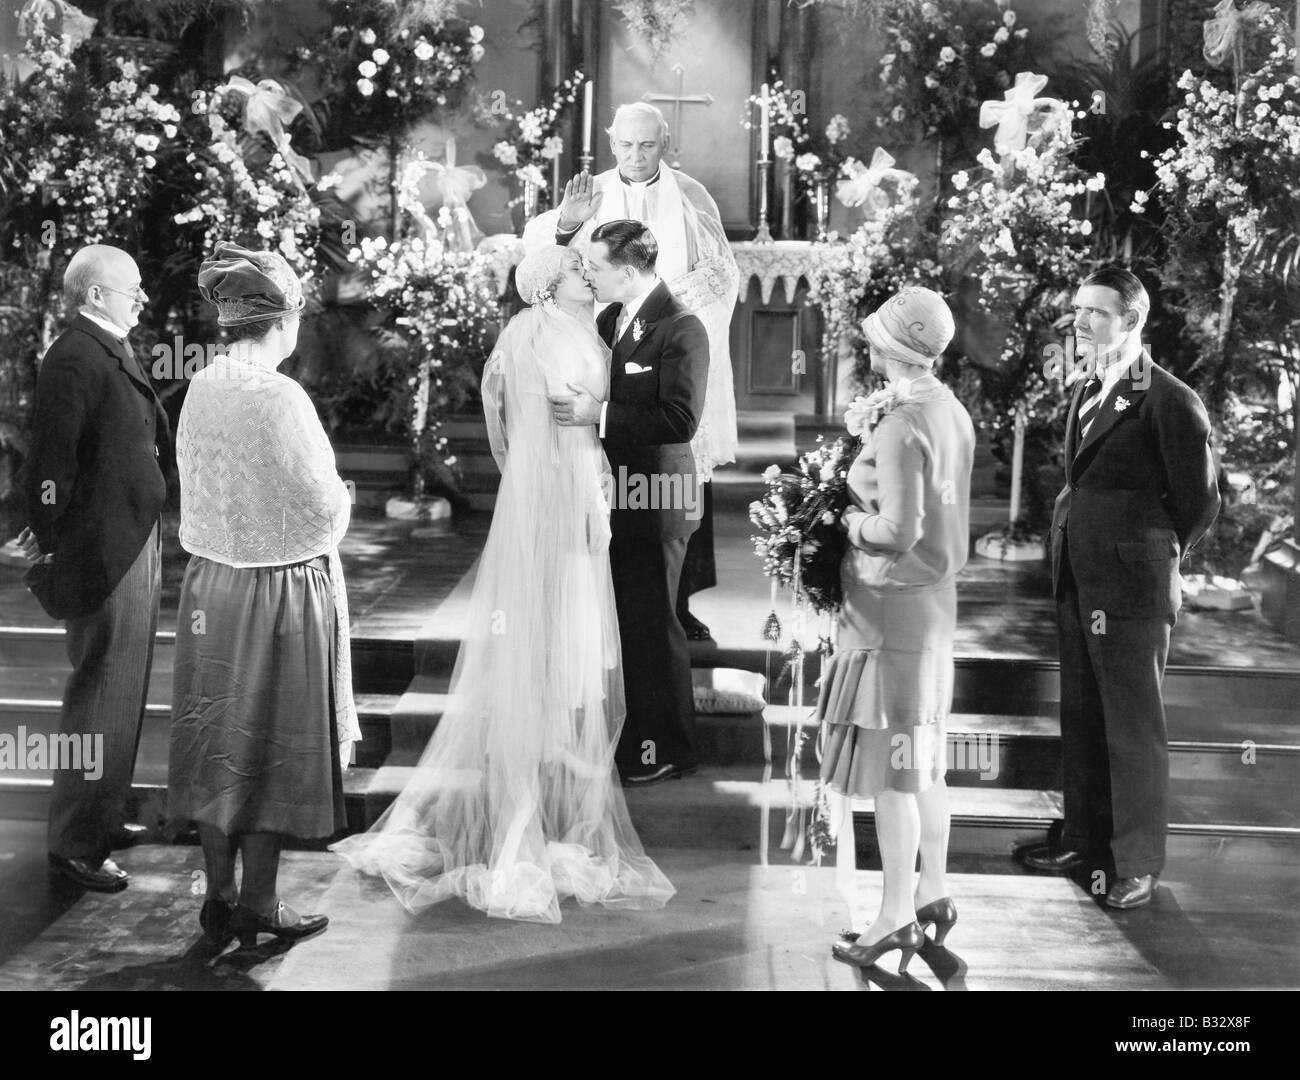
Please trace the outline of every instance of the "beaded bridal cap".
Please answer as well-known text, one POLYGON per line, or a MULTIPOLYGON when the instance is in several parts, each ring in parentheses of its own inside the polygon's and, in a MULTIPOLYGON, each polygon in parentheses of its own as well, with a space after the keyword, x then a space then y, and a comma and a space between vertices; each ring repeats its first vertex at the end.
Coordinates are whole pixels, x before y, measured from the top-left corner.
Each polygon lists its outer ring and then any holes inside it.
POLYGON ((240 325, 277 318, 303 311, 305 300, 299 279, 284 258, 275 252, 250 250, 228 242, 221 242, 201 265, 198 277, 198 286, 202 297, 218 307, 218 324, 222 326, 240 325))
POLYGON ((558 245, 549 245, 526 255, 516 268, 515 283, 521 298, 530 306, 553 298, 554 288, 563 274, 565 258, 569 249, 558 245))
POLYGON ((862 327, 871 347, 897 360, 931 370, 950 342, 955 333, 955 323, 948 305, 938 293, 922 287, 909 287, 900 291, 864 320, 862 327))

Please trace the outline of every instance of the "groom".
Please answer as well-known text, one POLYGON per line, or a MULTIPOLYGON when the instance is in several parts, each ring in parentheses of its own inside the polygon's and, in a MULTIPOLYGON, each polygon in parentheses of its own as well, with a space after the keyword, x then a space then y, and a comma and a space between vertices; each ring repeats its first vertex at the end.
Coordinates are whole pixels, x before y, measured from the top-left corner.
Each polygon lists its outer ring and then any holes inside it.
POLYGON ((701 497, 691 445, 703 406, 709 362, 709 342, 703 322, 686 310, 655 272, 658 244, 648 226, 634 220, 616 220, 601 225, 592 233, 587 276, 598 300, 609 304, 596 321, 601 337, 613 349, 608 399, 602 402, 574 387, 575 395, 551 397, 554 419, 564 426, 597 425, 615 480, 611 525, 610 559, 621 637, 627 716, 615 756, 624 784, 641 787, 686 774, 697 766, 692 736, 694 709, 687 638, 675 611, 679 580, 688 539, 698 526, 701 497))

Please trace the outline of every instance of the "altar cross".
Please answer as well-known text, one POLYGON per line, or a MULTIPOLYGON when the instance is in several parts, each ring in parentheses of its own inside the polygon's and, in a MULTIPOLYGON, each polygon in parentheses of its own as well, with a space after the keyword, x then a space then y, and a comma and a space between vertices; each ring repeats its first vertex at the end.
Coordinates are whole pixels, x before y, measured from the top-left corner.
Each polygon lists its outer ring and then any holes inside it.
POLYGON ((678 168, 680 163, 676 150, 680 137, 683 107, 689 104, 708 106, 714 102, 714 97, 708 93, 687 95, 683 93, 685 70, 682 64, 678 62, 671 70, 675 76, 676 94, 652 93, 648 92, 642 95, 642 100, 649 103, 671 102, 672 116, 670 123, 670 146, 665 149, 671 159, 668 163, 671 168, 678 168))

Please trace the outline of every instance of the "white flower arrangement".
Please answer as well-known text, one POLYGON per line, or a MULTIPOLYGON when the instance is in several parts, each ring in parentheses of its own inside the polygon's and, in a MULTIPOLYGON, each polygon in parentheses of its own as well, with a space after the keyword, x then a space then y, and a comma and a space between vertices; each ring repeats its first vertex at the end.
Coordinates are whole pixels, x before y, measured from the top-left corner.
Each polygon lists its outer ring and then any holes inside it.
MULTIPOLYGON (((91 100, 77 105, 99 119, 92 135, 78 135, 56 130, 39 156, 29 161, 20 190, 30 196, 42 191, 60 208, 60 246, 66 255, 86 244, 104 241, 134 218, 153 183, 158 154, 173 148, 181 116, 174 106, 161 102, 157 85, 142 82, 142 72, 133 60, 113 59, 115 77, 101 85, 90 87, 91 100)), ((39 20, 24 44, 24 54, 39 66, 40 92, 50 102, 60 102, 86 90, 76 85, 71 37, 47 34, 39 20)))
MULTIPOLYGON (((572 107, 585 80, 584 75, 579 69, 557 89, 550 103, 519 112, 509 109, 503 112, 485 99, 480 99, 477 109, 480 120, 495 125, 505 125, 505 136, 492 146, 492 157, 509 170, 520 189, 508 205, 513 206, 521 201, 523 185, 533 184, 540 190, 547 188, 544 168, 564 150, 564 140, 559 134, 560 123, 567 110, 572 107)), ((522 103, 514 102, 516 108, 522 108, 522 103)))

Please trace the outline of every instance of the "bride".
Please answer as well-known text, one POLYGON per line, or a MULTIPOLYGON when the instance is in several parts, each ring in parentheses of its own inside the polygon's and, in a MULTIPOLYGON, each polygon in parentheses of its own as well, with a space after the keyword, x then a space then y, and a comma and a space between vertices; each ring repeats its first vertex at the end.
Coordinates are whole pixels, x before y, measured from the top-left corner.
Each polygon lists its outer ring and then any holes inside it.
POLYGON ((593 427, 560 427, 553 422, 548 397, 579 386, 601 401, 607 390, 609 351, 595 332, 592 294, 578 253, 556 245, 528 255, 516 270, 517 289, 530 306, 510 321, 485 369, 482 393, 491 448, 502 475, 492 522, 472 592, 466 629, 452 677, 447 707, 407 786, 371 830, 332 846, 359 870, 385 878, 401 902, 413 912, 454 895, 495 917, 559 923, 561 897, 622 908, 661 908, 676 890, 642 848, 630 821, 612 758, 625 713, 619 639, 608 557, 608 464, 593 427))

